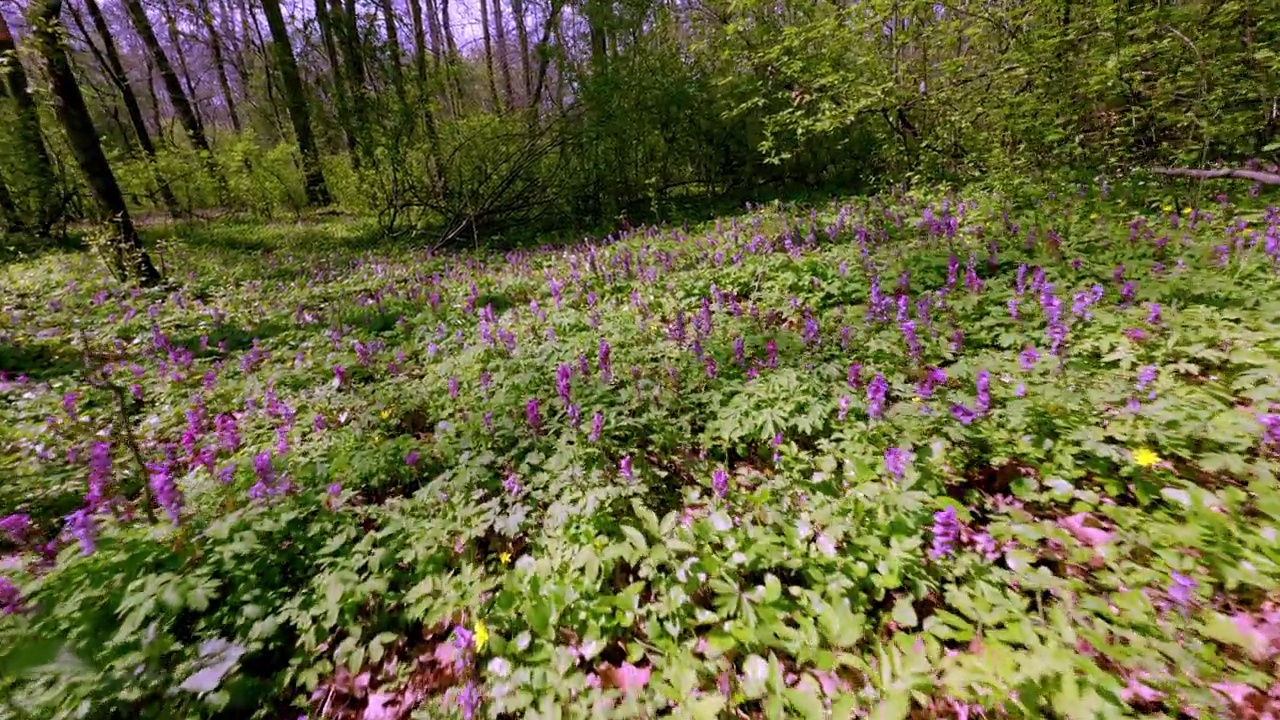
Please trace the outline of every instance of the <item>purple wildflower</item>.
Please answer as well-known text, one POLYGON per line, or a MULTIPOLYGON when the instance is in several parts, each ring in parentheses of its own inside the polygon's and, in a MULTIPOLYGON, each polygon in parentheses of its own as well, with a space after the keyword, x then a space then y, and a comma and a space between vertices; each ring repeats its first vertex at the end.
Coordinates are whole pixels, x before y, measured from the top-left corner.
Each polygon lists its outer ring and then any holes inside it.
POLYGON ((90 451, 88 484, 89 490, 85 499, 90 509, 95 510, 106 500, 107 488, 112 478, 112 459, 110 447, 110 443, 106 441, 97 441, 92 444, 90 451))
POLYGON ((171 522, 176 526, 179 522, 183 497, 172 475, 172 448, 166 448, 165 459, 147 464, 149 475, 148 483, 154 499, 169 517, 171 522))
POLYGON ((891 447, 885 450, 884 457, 884 464, 887 471, 897 479, 901 479, 912 459, 912 454, 906 448, 898 447, 891 447))
POLYGON ((914 321, 906 320, 901 323, 900 328, 907 346, 910 357, 914 360, 919 361, 921 353, 921 346, 916 331, 916 325, 914 321))
MULTIPOLYGON (((1154 364, 1141 367, 1137 376, 1136 389, 1140 391, 1147 389, 1156 379, 1158 372, 1158 367, 1154 364)), ((1152 392, 1150 397, 1154 397, 1154 392, 1152 392)))
POLYGON ((952 553, 960 534, 960 527, 955 508, 949 505, 947 508, 934 514, 934 523, 932 529, 932 544, 928 554, 935 559, 940 559, 952 553))
POLYGON ((405 457, 405 464, 412 467, 417 465, 420 459, 420 454, 418 450, 415 449, 408 452, 405 457))
POLYGON ((984 369, 978 372, 976 380, 976 395, 975 410, 980 414, 984 414, 989 410, 990 404, 990 373, 984 369))
POLYGON ((1195 580, 1172 570, 1171 574, 1172 582, 1168 590, 1168 596, 1174 603, 1184 610, 1188 607, 1192 600, 1194 591, 1198 585, 1195 580))
POLYGON ((632 469, 632 460, 629 455, 622 458, 619 463, 619 471, 622 477, 629 481, 634 481, 634 475, 632 469))
POLYGON ((1156 325, 1160 323, 1162 319, 1162 307, 1157 303, 1149 303, 1148 310, 1147 324, 1156 325))
POLYGON ((540 409, 540 401, 536 398, 530 398, 526 404, 526 415, 527 423, 536 435, 540 430, 542 421, 540 409))
POLYGON ((969 425, 978 417, 978 413, 963 404, 953 404, 951 408, 951 414, 964 425, 969 425))
POLYGON ((558 364, 556 371, 556 382, 557 392, 563 403, 567 406, 571 403, 571 381, 573 370, 572 366, 568 364, 558 364))
POLYGON ((334 385, 340 387, 347 384, 348 380, 348 373, 344 366, 335 364, 333 367, 334 381, 334 385))
POLYGON ((740 365, 744 362, 745 354, 745 343, 743 338, 740 336, 733 341, 733 351, 735 362, 740 365))
POLYGON ((846 419, 850 408, 851 398, 846 395, 842 395, 838 400, 838 420, 842 422, 846 419))
POLYGON ((22 600, 20 591, 18 589, 8 577, 0 576, 0 615, 10 615, 19 613, 22 609, 22 600))
POLYGON ((861 385, 861 379, 862 365, 859 363, 852 363, 847 370, 847 380, 848 386, 852 389, 859 389, 861 385))
POLYGON ((472 720, 481 702, 482 698, 480 689, 474 679, 468 679, 462 688, 457 692, 457 702, 464 720, 472 720))
POLYGON ((1041 356, 1034 346, 1028 345, 1019 355, 1021 366, 1024 371, 1032 371, 1039 360, 1041 356))
POLYGON ((598 365, 602 380, 607 383, 612 382, 612 371, 610 359, 611 349, 609 343, 602 338, 599 342, 598 353, 598 365))
POLYGON ((448 391, 450 398, 455 400, 459 397, 460 389, 458 378, 451 376, 448 381, 448 391))
POLYGON ((869 385, 867 391, 869 416, 874 419, 882 418, 888 388, 888 384, 882 373, 877 372, 875 377, 869 385))
POLYGON ((946 383, 948 378, 945 370, 935 366, 929 366, 926 371, 925 377, 918 382, 916 387, 917 391, 921 398, 927 398, 931 397, 933 392, 938 386, 946 383))
POLYGON ((7 516, 0 520, 0 533, 3 533, 13 544, 20 544, 24 543, 31 527, 31 520, 28 514, 15 513, 7 516))
POLYGON ((504 491, 513 497, 517 496, 521 493, 523 488, 519 480, 518 475, 514 472, 510 472, 504 480, 502 484, 504 491))
POLYGON ((91 555, 96 549, 96 525, 92 513, 86 509, 81 509, 66 517, 66 532, 80 543, 81 555, 91 555))
POLYGON ((591 442, 597 442, 600 440, 603 429, 604 419, 603 413, 598 411, 593 414, 591 430, 588 437, 591 442))
POLYGON ((717 497, 722 498, 726 496, 728 491, 729 479, 727 471, 723 468, 718 468, 713 472, 712 485, 713 491, 717 497))

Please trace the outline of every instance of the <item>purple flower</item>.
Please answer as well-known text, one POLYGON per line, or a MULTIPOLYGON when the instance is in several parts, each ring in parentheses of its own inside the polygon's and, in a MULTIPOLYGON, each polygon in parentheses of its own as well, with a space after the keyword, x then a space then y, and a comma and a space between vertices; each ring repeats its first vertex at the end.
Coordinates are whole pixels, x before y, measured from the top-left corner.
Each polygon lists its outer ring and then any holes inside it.
POLYGON ((729 483, 729 477, 727 471, 723 468, 718 468, 713 472, 712 485, 713 491, 718 498, 723 498, 727 495, 729 483))
POLYGON ((412 467, 417 465, 420 459, 420 454, 418 450, 415 449, 408 452, 405 458, 405 464, 412 467))
POLYGON ((1019 357, 1022 369, 1025 371, 1032 371, 1039 360, 1041 356, 1034 346, 1029 345, 1021 352, 1019 357))
POLYGON ((97 510, 106 499, 107 490, 112 478, 112 460, 110 443, 106 441, 97 441, 92 444, 90 451, 88 484, 89 490, 85 498, 88 505, 92 510, 97 510))
POLYGON ((960 527, 955 508, 949 505, 947 508, 934 514, 934 521, 932 529, 932 544, 928 554, 935 559, 940 559, 952 553, 960 534, 960 527))
POLYGON ((183 497, 172 476, 172 448, 165 448, 165 459, 147 464, 149 475, 148 483, 154 499, 170 518, 171 522, 176 526, 179 522, 183 497))
POLYGON ((81 396, 81 394, 77 392, 68 392, 63 395, 62 402, 62 406, 67 415, 75 418, 77 403, 81 396))
POLYGON ((989 410, 990 404, 990 373, 984 369, 978 372, 976 380, 976 395, 975 410, 980 414, 984 414, 989 410))
POLYGON ((513 497, 519 495, 523 489, 518 476, 515 472, 510 472, 502 483, 504 491, 513 497))
POLYGON ((969 425, 978 417, 978 413, 964 405, 960 404, 953 404, 951 407, 951 414, 964 425, 969 425))
POLYGON ((925 377, 918 382, 916 387, 917 391, 921 398, 927 398, 931 397, 934 390, 940 385, 946 383, 948 378, 945 370, 934 366, 929 366, 926 371, 925 377))
POLYGON ((838 420, 842 422, 846 419, 850 408, 851 398, 846 395, 842 395, 838 400, 838 420))
POLYGON ((1155 325, 1160 323, 1162 318, 1162 311, 1161 306, 1157 303, 1149 303, 1147 322, 1149 324, 1155 325))
POLYGON ((900 329, 902 333, 908 349, 908 353, 913 360, 919 360, 921 353, 921 346, 916 331, 916 325, 914 321, 906 320, 900 323, 900 329))
POLYGON ((1130 340, 1136 343, 1144 341, 1147 337, 1147 333, 1143 329, 1134 327, 1136 328, 1129 328, 1123 331, 1123 334, 1130 340))
POLYGON ((540 409, 540 401, 536 398, 530 398, 526 404, 526 415, 527 423, 536 435, 540 431, 542 420, 540 409))
POLYGON ((0 615, 10 615, 19 613, 22 609, 22 602, 21 593, 8 577, 0 576, 0 615))
POLYGON ((464 720, 472 720, 482 700, 481 691, 474 679, 468 679, 464 685, 457 693, 457 702, 464 720))
POLYGON ((603 413, 598 411, 593 414, 591 430, 588 437, 591 442, 597 442, 600 440, 603 429, 604 419, 603 413))
MULTIPOLYGON (((1141 368, 1138 373, 1135 388, 1140 391, 1144 390, 1156 380, 1159 368, 1155 365, 1148 365, 1141 368)), ((1150 395, 1154 398, 1154 390, 1150 395)))
POLYGON ((862 365, 859 363, 852 363, 847 370, 847 380, 848 386, 852 389, 858 389, 861 385, 861 379, 862 365))
POLYGON ((886 470, 897 479, 901 479, 912 459, 912 454, 908 449, 900 447, 892 447, 885 450, 884 457, 884 462, 886 470))
POLYGON ((611 349, 609 343, 602 338, 599 342, 598 353, 598 365, 601 377, 606 383, 611 382, 612 378, 612 372, 610 360, 611 349))
POLYGON ((557 392, 563 403, 567 406, 571 403, 571 380, 573 369, 569 364, 558 364, 556 371, 556 382, 557 392))
POLYGON ((1274 414, 1263 414, 1258 416, 1258 420, 1262 426, 1262 444, 1274 450, 1280 450, 1280 415, 1274 414))
POLYGON ((456 400, 459 396, 460 389, 459 388, 459 380, 455 377, 450 377, 448 381, 448 391, 450 398, 456 400))
POLYGON ((1171 571, 1172 582, 1168 590, 1168 596, 1174 603, 1184 610, 1188 607, 1194 596, 1193 594, 1198 585, 1196 581, 1189 577, 1181 574, 1176 571, 1171 571))
POLYGON ((327 491, 330 496, 335 497, 341 495, 342 487, 340 483, 335 482, 328 487, 327 491))
POLYGON ((31 526, 31 521, 29 515, 16 513, 7 516, 0 520, 0 533, 3 533, 13 544, 21 544, 25 541, 31 526))
POLYGON ((344 366, 335 364, 332 369, 334 376, 334 384, 339 387, 347 384, 348 380, 348 373, 344 366))
POLYGON ((96 525, 92 513, 86 509, 81 509, 66 517, 66 532, 80 542, 81 555, 90 555, 96 550, 96 525))
POLYGON ((634 477, 632 469, 632 460, 629 455, 622 458, 619 463, 619 470, 622 477, 629 481, 633 481, 634 477))
POLYGON ((869 385, 867 391, 869 416, 874 419, 882 418, 888 388, 888 384, 882 373, 877 372, 875 377, 869 385))

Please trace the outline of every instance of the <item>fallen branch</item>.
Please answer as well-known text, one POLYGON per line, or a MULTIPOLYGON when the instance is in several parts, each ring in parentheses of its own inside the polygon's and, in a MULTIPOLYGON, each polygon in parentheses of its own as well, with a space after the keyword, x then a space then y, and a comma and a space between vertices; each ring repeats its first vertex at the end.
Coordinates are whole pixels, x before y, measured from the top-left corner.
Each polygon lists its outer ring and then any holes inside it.
POLYGON ((1280 185, 1280 174, 1244 169, 1236 169, 1230 168, 1201 170, 1203 169, 1175 168, 1167 168, 1155 167, 1150 170, 1157 174, 1205 179, 1241 179, 1271 185, 1280 185))

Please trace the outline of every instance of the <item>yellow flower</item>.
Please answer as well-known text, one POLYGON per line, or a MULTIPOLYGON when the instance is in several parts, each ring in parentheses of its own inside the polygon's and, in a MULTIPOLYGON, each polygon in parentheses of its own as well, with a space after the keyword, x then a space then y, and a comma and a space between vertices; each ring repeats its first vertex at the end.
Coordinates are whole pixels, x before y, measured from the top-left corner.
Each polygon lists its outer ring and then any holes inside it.
POLYGON ((499 556, 500 562, 504 565, 509 564, 511 560, 511 554, 508 552, 502 552, 499 556))
POLYGON ((1173 210, 1173 206, 1168 204, 1162 206, 1162 210, 1165 212, 1170 212, 1173 210))
POLYGON ((388 409, 384 409, 380 414, 382 419, 386 419, 390 417, 391 411, 388 409))
POLYGON ((491 636, 490 635, 486 625, 483 621, 477 620, 474 627, 473 634, 473 639, 476 651, 481 652, 491 636))
POLYGON ((1132 452, 1133 460, 1137 465, 1143 467, 1151 467, 1160 463, 1162 459, 1154 452, 1147 448, 1140 448, 1132 452))
POLYGON ((1192 208, 1188 206, 1189 207, 1184 207, 1182 211, 1184 215, 1190 215, 1192 211, 1192 208))

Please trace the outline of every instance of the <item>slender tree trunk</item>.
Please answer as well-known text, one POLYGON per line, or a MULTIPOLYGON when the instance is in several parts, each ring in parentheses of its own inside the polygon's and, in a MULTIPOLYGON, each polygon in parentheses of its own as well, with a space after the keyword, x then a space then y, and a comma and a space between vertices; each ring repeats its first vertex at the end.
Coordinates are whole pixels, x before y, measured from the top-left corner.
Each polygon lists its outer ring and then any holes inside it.
POLYGON ((513 89, 512 75, 510 65, 510 54, 507 39, 503 10, 503 0, 491 0, 493 11, 493 16, 498 66, 501 74, 506 105, 508 109, 514 108, 516 104, 513 89))
POLYGON ((591 53, 591 59, 593 72, 599 73, 603 71, 607 63, 607 30, 605 26, 606 0, 586 0, 585 12, 588 25, 591 53))
POLYGON ((362 160, 367 160, 370 149, 367 142, 368 121, 365 67, 360 45, 354 5, 354 0, 331 0, 330 5, 331 24, 341 46, 344 63, 344 73, 351 102, 351 120, 357 141, 357 150, 362 156, 362 160))
POLYGON ((522 78, 522 96, 525 103, 529 103, 533 93, 532 67, 528 32, 526 26, 524 0, 511 0, 511 6, 520 54, 522 78))
MULTIPOLYGON (((156 159, 156 152, 136 95, 129 81, 109 26, 96 0, 83 0, 94 27, 102 41, 101 54, 90 41, 90 47, 98 57, 105 73, 120 94, 139 148, 154 168, 156 159)), ((156 169, 159 196, 167 209, 174 215, 181 214, 180 207, 167 182, 156 169)), ((71 4, 70 9, 73 19, 88 39, 89 35, 75 6, 71 4)))
POLYGON ((463 97, 463 91, 458 70, 459 51, 453 34, 450 16, 449 0, 440 0, 440 13, 442 29, 445 41, 445 47, 446 95, 450 97, 451 113, 455 116, 461 112, 463 97))
POLYGON ((35 42, 47 65, 50 86, 56 113, 66 133, 75 158, 97 200, 112 218, 116 230, 109 244, 109 261, 118 275, 145 285, 157 285, 161 277, 146 252, 132 222, 123 196, 101 146, 83 97, 74 75, 61 30, 59 17, 63 0, 43 0, 33 28, 35 42))
POLYGON ((542 35, 538 43, 539 65, 536 80, 529 105, 530 111, 536 116, 539 109, 551 57, 549 50, 549 44, 553 31, 557 28, 563 5, 563 0, 553 0, 551 8, 544 25, 542 35))
POLYGON ((200 5, 196 9, 200 16, 207 34, 219 85, 233 130, 238 134, 243 132, 238 113, 235 99, 226 70, 223 45, 214 20, 214 15, 209 0, 200 0, 200 5))
POLYGON ((242 20, 246 34, 249 27, 253 27, 253 32, 250 36, 250 43, 256 49, 264 70, 264 86, 271 115, 277 135, 277 139, 284 139, 286 135, 275 90, 275 79, 270 60, 270 54, 258 18, 251 5, 244 0, 240 0, 242 20))
POLYGON ((23 183, 38 200, 38 226, 42 232, 55 222, 59 213, 56 177, 42 134, 38 106, 30 93, 27 75, 18 57, 15 42, 6 19, 0 12, 0 72, 4 77, 7 94, 14 100, 16 107, 16 126, 14 130, 21 144, 29 154, 29 165, 24 174, 30 174, 30 182, 23 183))
POLYGON ((395 12, 392 6, 391 0, 379 0, 379 7, 384 19, 384 23, 391 63, 390 70, 393 86, 402 109, 408 108, 408 99, 403 74, 402 59, 403 55, 395 19, 395 12))
POLYGON ((317 21, 320 29, 322 42, 333 78, 334 99, 339 124, 344 137, 353 168, 359 170, 361 163, 358 140, 353 124, 344 67, 338 53, 334 37, 334 30, 327 5, 327 0, 315 0, 314 4, 317 21))
POLYGON ((183 51, 182 40, 170 0, 163 0, 159 3, 165 21, 170 47, 177 55, 178 63, 187 96, 191 102, 191 106, 199 124, 203 128, 205 123, 190 70, 186 58, 187 53, 183 51))
POLYGON ((331 200, 320 165, 319 154, 312 131, 306 98, 287 29, 278 0, 261 0, 262 5, 272 37, 276 60, 285 90, 288 110, 301 155, 304 172, 306 193, 309 205, 316 207, 330 204, 331 200))
POLYGON ((194 110, 184 89, 167 56, 160 45, 140 0, 123 0, 132 23, 159 72, 171 104, 192 144, 199 153, 218 185, 222 201, 227 202, 229 198, 226 180, 213 161, 211 150, 202 125, 194 110))
POLYGON ((432 28, 432 40, 429 48, 427 41, 427 30, 424 23, 422 6, 420 0, 408 0, 415 43, 415 55, 414 59, 415 77, 419 100, 424 102, 428 100, 430 95, 427 90, 427 55, 429 51, 432 55, 434 64, 438 68, 439 60, 435 38, 434 28, 432 28))
POLYGON ((494 112, 499 112, 503 109, 496 85, 493 53, 488 4, 487 0, 479 0, 483 39, 486 83, 494 112))
MULTIPOLYGON (((435 0, 423 0, 423 10, 425 17, 426 28, 429 36, 432 59, 433 64, 432 68, 437 74, 440 70, 444 52, 442 48, 443 42, 443 35, 437 6, 435 0)), ((414 0, 415 6, 418 0, 414 0)))

